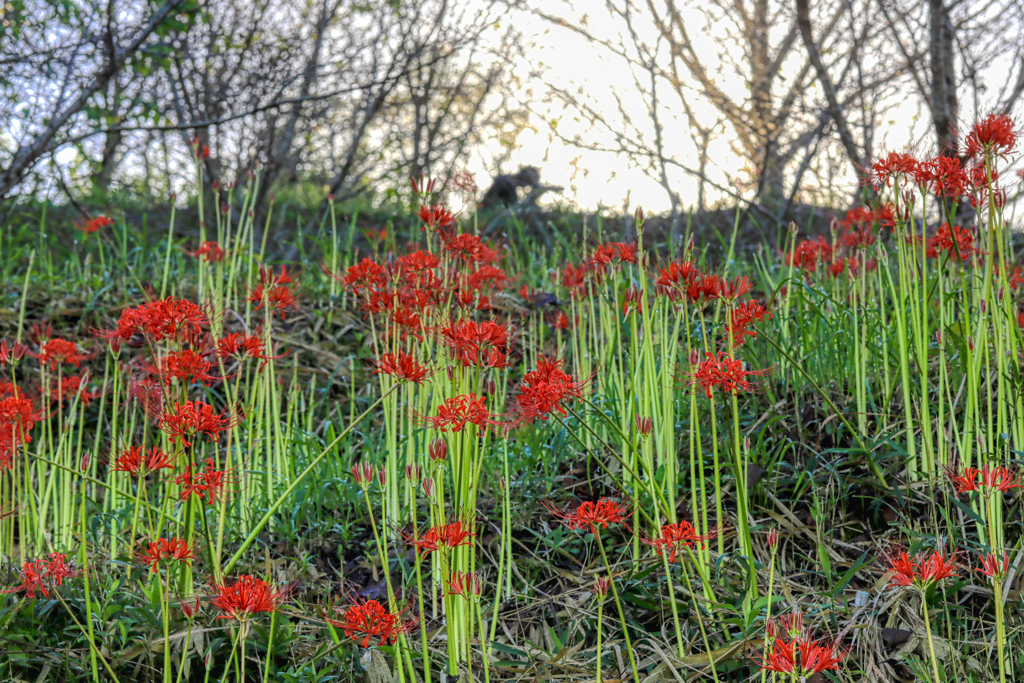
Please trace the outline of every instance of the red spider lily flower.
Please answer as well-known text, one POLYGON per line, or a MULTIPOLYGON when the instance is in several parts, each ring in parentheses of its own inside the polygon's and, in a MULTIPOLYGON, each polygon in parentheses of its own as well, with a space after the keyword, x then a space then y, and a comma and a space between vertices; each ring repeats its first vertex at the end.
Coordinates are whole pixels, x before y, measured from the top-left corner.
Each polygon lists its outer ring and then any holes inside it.
POLYGON ((25 562, 20 572, 20 585, 14 588, 2 590, 0 593, 7 594, 23 591, 28 599, 35 598, 36 591, 41 592, 45 597, 49 597, 49 589, 45 581, 45 570, 42 559, 31 562, 25 562))
POLYGON ((79 351, 77 345, 73 342, 61 339, 51 339, 40 346, 39 353, 27 352, 30 356, 37 359, 41 365, 47 365, 54 371, 64 364, 69 364, 78 367, 83 361, 91 357, 79 351))
POLYGON ((213 441, 219 441, 220 432, 235 426, 241 418, 228 412, 215 413, 212 406, 198 400, 175 403, 173 410, 166 410, 155 416, 159 424, 159 428, 169 436, 173 445, 180 439, 183 445, 187 447, 193 446, 189 438, 201 433, 205 434, 213 441))
POLYGON ((905 550, 897 549, 883 556, 887 565, 887 571, 892 573, 890 580, 890 587, 915 587, 923 591, 932 584, 950 577, 959 576, 956 572, 956 561, 957 557, 954 552, 948 559, 941 552, 934 551, 930 555, 924 554, 911 558, 905 550))
POLYGON ((600 498, 597 502, 589 501, 583 502, 574 511, 559 510, 545 502, 545 507, 567 527, 575 531, 588 529, 596 533, 596 527, 608 528, 612 524, 620 523, 625 524, 628 513, 625 507, 619 502, 611 498, 600 498))
POLYGON ((177 538, 165 539, 161 538, 154 542, 149 542, 135 554, 138 563, 150 566, 152 573, 156 573, 160 562, 167 560, 173 562, 177 561, 187 564, 196 558, 191 545, 183 539, 177 538))
POLYGON ((41 413, 36 410, 30 400, 17 394, 0 399, 0 444, 6 439, 9 445, 13 446, 23 443, 30 443, 32 439, 29 434, 35 423, 42 418, 41 413))
POLYGON ((766 374, 767 371, 755 371, 745 370, 742 361, 730 357, 723 353, 719 353, 717 358, 710 353, 705 352, 706 359, 694 370, 693 378, 704 390, 708 398, 712 398, 712 393, 715 387, 726 393, 737 393, 741 391, 751 391, 753 387, 748 380, 748 377, 766 374))
POLYGON ((225 336, 215 343, 215 352, 218 357, 226 359, 231 358, 241 361, 247 358, 252 358, 267 361, 279 359, 285 356, 287 352, 277 356, 270 356, 266 355, 263 338, 255 335, 248 335, 236 332, 225 336))
POLYGON ((684 521, 675 524, 662 525, 660 537, 647 537, 641 534, 640 540, 653 548, 659 556, 669 553, 669 562, 674 562, 682 549, 688 549, 703 548, 705 541, 716 538, 720 532, 719 528, 712 528, 707 535, 698 534, 696 530, 690 522, 684 521))
POLYGON ((493 263, 499 259, 499 254, 476 235, 465 233, 457 235, 450 235, 443 231, 440 235, 446 252, 464 263, 479 266, 493 263))
MULTIPOLYGON (((953 258, 959 257, 960 260, 966 260, 975 254, 984 254, 974 246, 974 235, 969 229, 944 223, 933 236, 926 239, 926 257, 935 258, 944 253, 953 258)), ((921 238, 916 238, 919 242, 921 238)))
POLYGON ((211 364, 204 353, 189 349, 185 349, 179 352, 171 352, 158 360, 155 369, 155 373, 165 384, 170 385, 173 379, 187 385, 197 381, 207 386, 214 382, 218 382, 225 379, 209 375, 211 364))
POLYGON ((582 381, 577 381, 563 371, 561 361, 541 356, 538 360, 538 368, 525 376, 512 408, 514 418, 513 425, 540 419, 545 420, 555 411, 566 417, 567 412, 562 403, 572 398, 582 398, 585 387, 591 381, 592 377, 582 381))
POLYGON ((967 467, 960 471, 950 467, 946 467, 946 475, 955 486, 957 494, 979 491, 987 497, 996 491, 1004 493, 1015 488, 1021 487, 1015 470, 1004 467, 991 468, 986 465, 981 468, 967 467))
POLYGON ((828 265, 828 273, 834 278, 838 277, 846 271, 847 259, 843 258, 839 258, 828 265))
POLYGON ((755 322, 759 322, 772 318, 772 312, 759 302, 755 300, 751 300, 738 305, 730 312, 729 327, 732 337, 734 346, 742 345, 747 335, 756 338, 756 330, 749 330, 748 327, 755 322))
POLYGON ((321 266, 325 273, 352 289, 353 292, 358 294, 384 286, 388 283, 387 271, 385 267, 368 258, 364 258, 363 260, 347 269, 343 277, 333 273, 323 263, 321 266))
POLYGON ((213 505, 226 492, 226 485, 236 482, 232 473, 218 469, 211 458, 206 458, 205 463, 205 468, 203 472, 195 472, 196 465, 187 465, 184 472, 175 479, 175 483, 182 488, 181 498, 183 502, 194 496, 198 496, 201 502, 205 495, 209 505, 213 505))
POLYGON ((9 346, 6 339, 0 339, 0 367, 10 364, 16 364, 23 357, 27 350, 26 346, 18 342, 9 346))
POLYGON ((338 620, 323 614, 327 622, 343 631, 346 636, 364 648, 369 647, 371 640, 379 640, 379 645, 394 644, 398 636, 412 630, 419 620, 415 617, 403 620, 405 610, 395 613, 388 610, 376 600, 364 600, 356 599, 349 606, 333 608, 338 620))
POLYGON ((1009 567, 1009 559, 1007 553, 1004 551, 1001 563, 994 553, 989 553, 981 557, 982 566, 974 570, 989 578, 1001 581, 1003 577, 1007 574, 1009 567))
POLYGON ((64 377, 56 386, 56 391, 50 388, 43 392, 52 401, 70 401, 76 399, 80 400, 83 406, 88 406, 92 400, 100 397, 104 394, 101 390, 91 391, 84 388, 84 385, 89 381, 88 372, 81 375, 75 375, 64 377))
POLYGON ((261 579, 248 575, 241 575, 234 583, 212 583, 211 588, 215 595, 210 603, 225 613, 216 619, 233 619, 245 623, 257 614, 275 612, 290 596, 294 586, 278 588, 261 579))
POLYGON ((100 215, 81 223, 76 223, 75 228, 86 234, 92 234, 97 232, 101 229, 107 227, 113 223, 112 219, 104 215, 100 215))
POLYGON ((126 448, 116 460, 112 471, 129 473, 132 477, 162 469, 174 469, 173 458, 158 447, 151 447, 145 455, 141 446, 126 448))
POLYGON ((464 366, 504 367, 509 343, 509 331, 507 326, 491 321, 476 322, 471 320, 453 320, 439 330, 443 343, 451 349, 451 355, 464 366))
POLYGON ((933 159, 923 162, 918 166, 915 176, 915 181, 926 188, 936 196, 956 199, 966 193, 971 188, 971 182, 969 176, 957 158, 945 156, 940 156, 933 159))
POLYGON ((224 250, 220 247, 218 243, 214 241, 205 241, 195 251, 189 252, 185 252, 189 255, 201 259, 206 262, 213 262, 215 263, 223 261, 226 255, 224 250))
POLYGON ((808 637, 802 637, 794 641, 783 639, 775 639, 771 650, 760 663, 763 670, 792 675, 798 680, 805 680, 809 677, 827 670, 836 670, 848 652, 835 643, 826 641, 816 641, 808 637))
POLYGON ((747 276, 738 276, 730 280, 720 279, 719 296, 722 298, 730 301, 734 301, 751 290, 753 285, 747 276))
POLYGON ((46 558, 24 563, 20 572, 21 583, 16 587, 0 591, 0 594, 7 594, 19 592, 24 592, 26 597, 30 599, 35 598, 37 590, 45 597, 49 597, 50 591, 62 586, 64 580, 79 575, 80 571, 71 569, 66 563, 66 554, 52 553, 46 558))
POLYGON ((297 308, 294 295, 289 287, 285 285, 266 286, 261 284, 254 287, 246 300, 256 304, 256 310, 261 309, 265 306, 272 311, 279 312, 283 320, 286 310, 297 308))
POLYGON ((460 172, 456 172, 452 179, 452 182, 455 188, 470 196, 476 195, 477 187, 474 176, 465 170, 460 172))
POLYGON ((827 243, 823 237, 819 236, 813 240, 805 240, 796 245, 792 253, 784 255, 784 262, 788 265, 800 268, 809 273, 815 272, 819 261, 829 262, 832 260, 833 250, 831 245, 827 243))
POLYGON ((419 538, 411 538, 403 536, 407 543, 414 546, 425 555, 434 551, 446 552, 456 547, 472 544, 471 538, 476 536, 469 532, 468 528, 464 528, 461 520, 447 524, 440 524, 430 528, 419 538))
POLYGON ((477 397, 474 392, 467 395, 461 395, 450 398, 437 408, 438 412, 436 416, 421 417, 424 422, 433 428, 443 432, 461 432, 468 422, 478 426, 495 425, 500 424, 492 419, 485 405, 486 397, 477 397))
POLYGON ((559 312, 548 316, 548 323, 556 330, 568 330, 570 326, 570 321, 567 315, 563 312, 559 312))
POLYGON ((479 597, 483 588, 479 577, 476 573, 468 572, 454 572, 448 582, 448 588, 449 594, 459 595, 466 598, 479 597))
POLYGON ((505 286, 509 279, 504 271, 492 265, 484 265, 474 272, 468 275, 465 280, 467 288, 473 290, 480 290, 486 288, 497 290, 501 289, 505 286))
POLYGON ((868 225, 859 229, 851 229, 839 238, 839 242, 840 246, 853 249, 866 249, 873 245, 877 240, 877 236, 868 225))
MULTIPOLYGON (((406 275, 417 275, 437 268, 441 265, 440 260, 436 255, 429 251, 423 250, 418 250, 401 257, 398 260, 399 267, 401 272, 406 275)), ((352 268, 349 268, 349 272, 352 272, 352 268)), ((364 262, 369 260, 364 258, 364 262)), ((381 279, 380 284, 384 284, 381 279)))
POLYGON ((1016 123, 1009 115, 992 113, 974 124, 965 141, 965 154, 970 157, 980 153, 992 152, 1003 157, 1015 148, 1017 136, 1016 123))
POLYGON ((110 330, 95 330, 94 334, 108 340, 114 345, 124 342, 137 346, 144 344, 146 341, 159 342, 166 338, 174 339, 180 342, 189 342, 201 333, 202 329, 208 326, 209 322, 203 309, 195 303, 173 297, 168 297, 164 299, 151 301, 134 308, 124 309, 116 327, 110 330))
POLYGON ((686 295, 690 303, 697 304, 704 304, 715 299, 719 298, 723 281, 716 275, 708 274, 695 278, 687 284, 686 295))
POLYGON ((684 284, 688 284, 701 275, 700 272, 692 262, 682 262, 672 261, 667 267, 660 270, 660 276, 655 282, 655 287, 664 289, 671 288, 677 288, 684 284))
POLYGON ((392 354, 383 354, 371 363, 374 368, 374 374, 383 374, 391 376, 400 381, 422 384, 430 373, 428 369, 419 364, 414 357, 402 351, 392 354))
POLYGON ((66 555, 58 553, 50 553, 49 557, 44 566, 47 578, 57 587, 61 586, 64 579, 73 577, 79 575, 80 571, 71 569, 67 564, 66 559, 66 555))
POLYGON ((882 186, 891 187, 894 180, 899 184, 903 179, 916 177, 920 163, 910 155, 903 153, 891 152, 888 156, 872 164, 870 179, 875 189, 879 190, 882 186))
POLYGON ((455 218, 443 203, 440 203, 429 206, 423 205, 417 215, 423 223, 421 230, 428 230, 437 231, 451 225, 455 222, 455 218))

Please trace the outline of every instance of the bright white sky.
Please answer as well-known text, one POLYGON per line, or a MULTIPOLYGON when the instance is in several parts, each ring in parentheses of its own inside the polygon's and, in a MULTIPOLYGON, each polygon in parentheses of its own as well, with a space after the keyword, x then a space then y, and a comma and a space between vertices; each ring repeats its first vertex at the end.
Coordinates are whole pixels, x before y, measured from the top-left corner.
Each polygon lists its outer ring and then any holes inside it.
MULTIPOLYGON (((534 96, 532 130, 525 131, 518 140, 518 148, 502 171, 513 172, 521 165, 539 166, 543 183, 565 186, 564 199, 590 211, 600 206, 631 211, 637 204, 654 211, 668 210, 670 202, 663 188, 640 169, 629 168, 626 161, 605 153, 584 150, 552 138, 547 120, 557 119, 559 132, 570 138, 579 133, 589 142, 603 142, 582 122, 572 119, 566 112, 540 102, 546 89, 542 83, 531 83, 534 96)), ((632 96, 633 76, 624 61, 577 35, 526 13, 517 25, 535 45, 534 62, 548 66, 542 78, 556 86, 581 93, 596 106, 614 118, 616 109, 612 93, 617 92, 630 112, 636 112, 634 124, 649 124, 649 114, 643 100, 632 96)), ((928 150, 933 143, 929 117, 915 92, 908 92, 878 125, 875 154, 918 147, 928 150)), ((667 149, 691 168, 697 167, 697 151, 680 110, 678 121, 666 120, 662 114, 667 149)), ((725 172, 739 176, 743 163, 731 150, 724 135, 711 145, 712 176, 724 182, 725 172)), ((562 0, 578 8, 582 1, 590 11, 588 28, 598 35, 614 35, 616 27, 599 0, 562 0)), ((685 207, 696 203, 697 182, 681 170, 671 177, 685 207)), ((1008 64, 994 62, 983 76, 998 87, 1006 80, 1008 64)), ((697 33, 691 36, 696 42, 706 41, 709 61, 716 51, 712 35, 697 33)), ((738 100, 743 98, 744 82, 719 84, 738 100)), ((571 13, 552 0, 543 11, 567 18, 571 13)), ((966 101, 960 102, 964 117, 973 116, 966 101)), ((473 169, 479 179, 487 175, 482 166, 473 169)), ((845 169, 852 189, 854 180, 847 163, 845 169)), ((710 202, 717 198, 713 188, 707 188, 710 202)))

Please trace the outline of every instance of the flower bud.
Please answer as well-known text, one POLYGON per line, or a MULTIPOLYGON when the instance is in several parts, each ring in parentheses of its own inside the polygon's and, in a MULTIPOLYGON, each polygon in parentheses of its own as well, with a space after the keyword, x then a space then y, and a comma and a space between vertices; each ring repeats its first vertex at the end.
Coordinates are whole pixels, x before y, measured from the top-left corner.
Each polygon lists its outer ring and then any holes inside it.
POLYGON ((642 439, 645 440, 650 436, 653 428, 653 421, 651 417, 643 417, 637 414, 634 419, 636 428, 642 439))
POLYGON ((770 529, 767 535, 767 541, 769 548, 773 551, 777 548, 778 542, 778 531, 777 527, 772 527, 774 528, 770 529))
POLYGON ((434 481, 432 477, 426 477, 422 482, 422 487, 425 497, 430 501, 434 501, 435 491, 435 486, 434 481))
POLYGON ((446 441, 440 438, 432 441, 429 447, 429 457, 437 463, 443 462, 447 459, 448 449, 446 441))
POLYGON ((642 232, 643 227, 645 218, 644 212, 642 207, 638 206, 634 213, 634 218, 636 225, 637 233, 642 232))
POLYGON ((986 299, 982 298, 981 300, 980 298, 980 311, 982 315, 986 315, 987 313, 987 303, 986 299))
POLYGON ((200 597, 196 596, 194 603, 183 600, 181 602, 181 609, 187 619, 191 620, 198 612, 201 606, 200 597))
POLYGON ((351 469, 354 477, 358 485, 364 489, 373 481, 374 475, 374 469, 373 465, 367 462, 353 464, 351 469))
POLYGON ((81 458, 80 469, 82 472, 86 472, 89 468, 91 457, 89 453, 84 453, 81 458))
POLYGON ((421 470, 418 464, 411 464, 406 466, 406 475, 409 480, 414 483, 419 481, 421 478, 421 470))
POLYGON ((383 465, 377 473, 377 477, 380 488, 384 489, 386 485, 386 469, 383 465))
POLYGON ((697 349, 691 349, 689 356, 689 361, 690 365, 695 366, 699 364, 699 355, 697 349))
POLYGON ((601 577, 599 576, 595 578, 593 589, 599 600, 602 601, 606 598, 611 584, 611 581, 609 577, 601 577))
POLYGON ((497 385, 496 381, 488 377, 483 384, 483 390, 484 394, 489 395, 494 395, 497 391, 497 385))
POLYGON ((211 184, 212 188, 215 192, 220 190, 221 186, 221 181, 219 180, 213 180, 211 184))

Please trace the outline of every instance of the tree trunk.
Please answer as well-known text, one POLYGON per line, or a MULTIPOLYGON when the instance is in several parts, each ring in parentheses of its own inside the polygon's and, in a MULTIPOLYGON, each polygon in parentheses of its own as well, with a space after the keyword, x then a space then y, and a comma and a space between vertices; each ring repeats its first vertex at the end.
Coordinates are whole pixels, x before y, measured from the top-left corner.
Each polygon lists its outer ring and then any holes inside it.
POLYGON ((954 50, 954 29, 944 0, 930 0, 930 31, 929 52, 931 64, 932 116, 938 143, 938 154, 946 156, 956 156, 958 152, 958 144, 956 126, 958 111, 954 50))

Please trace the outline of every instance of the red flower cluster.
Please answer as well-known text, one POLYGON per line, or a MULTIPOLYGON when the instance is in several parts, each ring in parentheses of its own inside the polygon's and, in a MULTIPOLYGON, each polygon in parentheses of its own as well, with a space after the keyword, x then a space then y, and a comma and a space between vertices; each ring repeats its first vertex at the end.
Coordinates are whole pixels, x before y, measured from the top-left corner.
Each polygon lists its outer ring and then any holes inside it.
POLYGON ((975 123, 965 139, 965 155, 969 157, 992 153, 999 156, 1004 156, 1015 149, 1017 138, 1017 124, 1009 115, 992 113, 975 123))
POLYGON ((32 442, 30 433, 35 423, 41 419, 41 415, 35 408, 30 400, 19 395, 15 387, 14 394, 0 400, 0 470, 9 469, 15 452, 24 444, 32 442))
POLYGON ((279 312, 283 319, 287 309, 296 309, 296 301, 293 293, 288 285, 293 283, 291 276, 287 273, 287 269, 283 266, 280 273, 275 273, 273 268, 266 268, 260 267, 260 284, 253 288, 246 300, 256 304, 257 310, 267 307, 272 311, 279 312))
POLYGON ((652 547, 658 555, 669 554, 669 562, 675 562, 678 554, 685 549, 703 548, 705 541, 713 539, 719 535, 720 531, 717 527, 709 530, 708 534, 700 535, 690 522, 683 521, 676 524, 667 524, 662 527, 660 537, 649 537, 641 535, 641 541, 652 547))
POLYGON ((478 366, 493 368, 507 368, 507 353, 509 342, 509 332, 508 327, 493 321, 478 322, 460 319, 450 322, 439 330, 442 341, 451 351, 451 355, 465 367, 478 366))
POLYGON ((101 229, 107 227, 113 223, 112 219, 104 215, 99 215, 84 222, 76 223, 75 227, 79 230, 87 234, 92 234, 97 232, 101 229))
POLYGON ((215 595, 210 603, 225 613, 216 619, 233 619, 245 623, 257 614, 274 612, 288 599, 292 591, 292 586, 279 589, 261 579, 248 575, 242 575, 233 583, 212 583, 211 589, 215 595))
POLYGON ((240 418, 227 412, 215 413, 211 406, 201 401, 197 400, 180 403, 175 403, 173 410, 166 410, 155 416, 159 423, 159 427, 170 437, 171 443, 176 443, 179 438, 185 447, 192 446, 190 438, 203 432, 213 441, 219 441, 220 432, 230 428, 237 424, 240 418))
POLYGON ((186 466, 185 471, 175 479, 175 483, 181 487, 181 500, 186 501, 193 496, 197 496, 201 502, 205 494, 209 505, 213 505, 225 491, 227 485, 234 482, 234 478, 230 472, 217 469, 212 459, 208 457, 205 462, 205 469, 202 473, 194 472, 195 464, 186 466))
POLYGON ((705 391, 707 398, 712 398, 712 391, 717 388, 726 393, 737 393, 741 391, 750 391, 754 388, 749 382, 748 377, 764 374, 768 371, 753 371, 744 369, 742 360, 731 358, 723 353, 719 353, 717 358, 710 353, 705 352, 706 359, 695 368, 692 379, 705 391))
POLYGON ((545 503, 545 507, 556 517, 560 519, 568 528, 575 531, 588 529, 595 533, 598 527, 607 528, 612 524, 625 523, 628 513, 623 504, 611 498, 600 498, 597 502, 587 501, 582 503, 574 510, 558 510, 545 503))
POLYGON ((823 237, 819 236, 812 240, 804 240, 797 244, 792 252, 783 256, 786 264, 799 268, 809 273, 815 272, 820 262, 828 263, 832 262, 833 250, 832 245, 828 244, 823 237))
POLYGON ((980 468, 967 467, 960 471, 952 467, 946 467, 946 475, 955 486, 957 494, 979 491, 986 496, 998 491, 1004 493, 1012 489, 1021 487, 1016 471, 1005 467, 990 467, 985 465, 980 468))
POLYGON ((932 584, 949 577, 958 576, 956 572, 957 565, 955 553, 948 558, 939 552, 935 551, 930 554, 924 554, 911 558, 905 550, 897 548, 886 554, 883 558, 887 565, 887 571, 891 572, 890 587, 914 587, 924 590, 932 584))
POLYGON ((141 564, 149 565, 153 574, 157 572, 159 563, 166 560, 181 562, 187 564, 191 561, 196 559, 192 547, 183 539, 177 538, 165 539, 161 538, 154 542, 149 542, 136 553, 137 561, 141 564))
POLYGON ((148 452, 144 452, 141 446, 126 448, 116 460, 112 471, 129 473, 133 478, 141 473, 143 476, 151 472, 162 469, 174 469, 173 458, 169 456, 159 447, 151 447, 148 452))
POLYGON ((46 560, 41 558, 31 562, 25 562, 20 572, 21 583, 16 587, 0 591, 0 593, 8 594, 23 591, 28 599, 35 598, 36 592, 41 592, 44 597, 49 597, 51 591, 61 586, 65 579, 76 576, 81 573, 68 567, 65 554, 51 553, 46 560))
POLYGON ((729 329, 733 342, 734 348, 743 344, 747 336, 756 338, 756 330, 747 329, 755 322, 759 322, 772 318, 772 313, 759 302, 755 300, 751 300, 738 305, 729 312, 729 329))
POLYGON ((224 250, 214 241, 205 241, 195 251, 187 252, 190 255, 201 259, 206 262, 219 262, 223 261, 226 255, 224 250))
POLYGON ((791 675, 797 680, 805 680, 809 677, 827 670, 836 670, 848 652, 835 643, 828 641, 817 641, 806 635, 795 639, 781 638, 774 639, 770 651, 766 653, 760 664, 763 670, 791 675))
POLYGON ((173 379, 187 386, 195 380, 207 386, 214 382, 218 382, 224 379, 209 375, 211 364, 207 358, 205 352, 187 349, 177 352, 171 352, 158 359, 155 369, 155 373, 165 384, 170 385, 173 379))
POLYGON ((205 312, 196 303, 169 296, 165 299, 151 301, 134 308, 124 309, 115 329, 96 331, 96 334, 109 340, 116 345, 124 342, 138 346, 148 342, 156 343, 166 339, 190 345, 200 337, 203 328, 207 327, 209 323, 205 312))
POLYGON ((38 360, 41 365, 48 365, 53 372, 66 363, 78 367, 83 361, 88 359, 89 355, 80 352, 77 345, 73 342, 61 339, 51 339, 41 344, 38 352, 27 351, 28 355, 38 360))
POLYGON ((374 374, 384 374, 394 377, 400 381, 411 382, 419 384, 423 383, 429 374, 429 370, 418 363, 414 357, 402 351, 392 354, 383 354, 377 359, 372 362, 374 374))
POLYGON ((435 551, 447 551, 457 547, 471 544, 470 538, 476 536, 463 527, 461 520, 452 523, 434 526, 430 528, 418 539, 404 537, 407 543, 414 546, 421 552, 425 554, 435 551))
POLYGON ((422 418, 429 426, 442 432, 461 432, 467 423, 474 424, 481 427, 500 424, 493 420, 485 405, 485 397, 477 397, 475 393, 448 398, 443 404, 438 407, 438 415, 422 418))
POLYGON ((380 645, 393 644, 399 635, 412 631, 418 620, 414 617, 403 620, 404 611, 397 613, 391 612, 375 600, 357 600, 346 607, 333 607, 338 619, 323 616, 327 622, 343 631, 345 635, 365 648, 370 646, 370 640, 377 640, 380 645))
MULTIPOLYGON (((936 258, 943 254, 947 254, 949 258, 965 260, 976 254, 984 253, 974 246, 974 235, 969 229, 959 226, 951 226, 945 222, 932 237, 927 238, 925 253, 928 258, 936 258)), ((916 237, 916 241, 920 242, 920 238, 916 237)))
POLYGON ((512 410, 514 424, 530 423, 537 419, 546 420, 551 413, 556 411, 564 417, 568 413, 562 404, 570 398, 582 398, 584 389, 589 380, 577 381, 561 369, 562 361, 543 357, 538 358, 538 368, 527 373, 514 400, 512 410))

